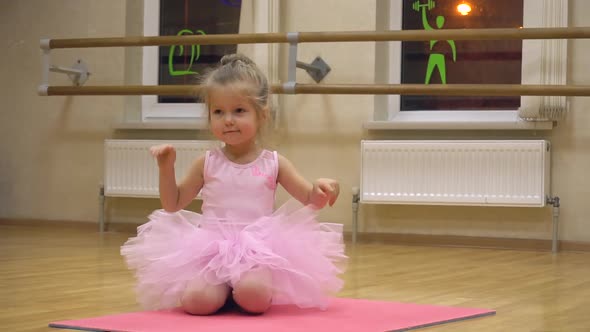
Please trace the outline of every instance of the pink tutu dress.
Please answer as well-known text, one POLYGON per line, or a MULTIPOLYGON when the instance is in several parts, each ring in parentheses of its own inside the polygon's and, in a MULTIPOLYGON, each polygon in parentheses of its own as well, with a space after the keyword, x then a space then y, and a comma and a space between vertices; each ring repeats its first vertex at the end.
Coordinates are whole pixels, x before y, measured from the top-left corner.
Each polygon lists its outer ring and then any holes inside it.
POLYGON ((145 309, 164 309, 178 306, 187 283, 196 278, 202 278, 211 284, 227 284, 231 287, 239 281, 242 274, 254 268, 267 268, 272 274, 273 305, 294 304, 302 308, 318 307, 325 310, 329 295, 338 292, 344 284, 339 276, 343 271, 346 260, 343 241, 341 224, 319 223, 316 219, 317 210, 292 200, 273 212, 278 170, 278 157, 276 152, 264 150, 256 160, 247 164, 236 164, 227 159, 220 149, 207 152, 204 167, 204 177, 202 214, 183 210, 173 213, 158 210, 151 214, 148 222, 139 227, 137 236, 129 239, 121 248, 121 254, 125 257, 128 267, 136 271, 138 300, 145 309))

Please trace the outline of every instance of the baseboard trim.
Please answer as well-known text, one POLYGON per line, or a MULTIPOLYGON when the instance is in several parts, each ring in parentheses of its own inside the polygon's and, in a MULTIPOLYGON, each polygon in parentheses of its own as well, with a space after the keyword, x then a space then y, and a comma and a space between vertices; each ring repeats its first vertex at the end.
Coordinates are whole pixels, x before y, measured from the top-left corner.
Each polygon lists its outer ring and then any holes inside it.
MULTIPOLYGON (((427 246, 450 247, 478 248, 497 249, 520 250, 551 251, 552 244, 552 240, 540 239, 508 238, 478 237, 447 235, 400 234, 396 233, 364 233, 357 233, 357 241, 360 243, 383 243, 404 245, 427 246)), ((586 242, 566 241, 559 241, 559 251, 573 251, 590 252, 590 243, 586 242)), ((345 232, 345 240, 349 243, 351 242, 352 232, 345 232)))
POLYGON ((590 252, 590 243, 586 242, 570 241, 560 241, 560 243, 559 247, 561 251, 576 252, 590 252))
MULTIPOLYGON (((99 232, 99 224, 94 222, 82 221, 60 220, 25 219, 0 219, 0 226, 12 226, 35 227, 64 227, 70 229, 76 229, 94 231, 99 232)), ((106 225, 107 232, 127 232, 131 233, 135 232, 137 228, 140 224, 134 223, 115 223, 106 225)))
MULTIPOLYGON (((357 239, 358 243, 381 243, 405 245, 449 247, 479 248, 496 249, 524 250, 547 251, 551 250, 551 240, 543 239, 505 238, 460 236, 448 235, 399 234, 397 233, 371 233, 363 232, 358 234, 357 239)), ((64 227, 81 229, 98 232, 98 223, 79 221, 75 221, 28 219, 0 219, 0 226, 50 227, 64 227)), ((559 241, 559 251, 570 252, 590 252, 590 242, 566 241, 559 241)), ((112 223, 107 226, 107 232, 114 232, 135 233, 139 224, 131 223, 112 223)), ((345 232, 345 239, 347 243, 351 243, 352 232, 345 232)))
POLYGON ((98 232, 98 224, 90 222, 82 221, 56 220, 30 219, 0 219, 0 225, 5 226, 14 226, 37 227, 56 227, 56 226, 72 228, 88 229, 95 228, 98 232))

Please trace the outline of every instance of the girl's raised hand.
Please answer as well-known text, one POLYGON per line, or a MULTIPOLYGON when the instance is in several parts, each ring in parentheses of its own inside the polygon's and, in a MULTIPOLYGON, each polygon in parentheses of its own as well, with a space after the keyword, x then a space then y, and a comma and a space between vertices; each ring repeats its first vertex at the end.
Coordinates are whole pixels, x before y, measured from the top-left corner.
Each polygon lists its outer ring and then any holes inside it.
POLYGON ((176 159, 176 152, 175 148, 171 145, 167 144, 160 145, 154 146, 150 148, 150 152, 154 158, 156 158, 158 163, 158 167, 160 168, 173 167, 176 159))
POLYGON ((339 195, 339 184, 336 180, 332 179, 325 178, 321 178, 314 181, 312 191, 310 194, 309 204, 310 203, 316 207, 322 209, 327 203, 331 206, 334 204, 339 195))

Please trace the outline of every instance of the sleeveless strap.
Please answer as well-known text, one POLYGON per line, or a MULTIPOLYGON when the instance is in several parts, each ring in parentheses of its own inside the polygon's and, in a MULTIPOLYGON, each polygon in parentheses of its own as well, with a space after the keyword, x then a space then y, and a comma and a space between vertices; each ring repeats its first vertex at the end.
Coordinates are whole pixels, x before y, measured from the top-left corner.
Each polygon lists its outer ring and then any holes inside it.
POLYGON ((274 169, 274 173, 275 182, 278 183, 279 164, 278 156, 278 153, 275 149, 275 151, 273 151, 273 158, 275 166, 274 169))
POLYGON ((207 176, 208 178, 208 172, 209 166, 208 168, 210 157, 210 150, 206 150, 205 155, 204 165, 203 170, 203 178, 204 180, 207 176))

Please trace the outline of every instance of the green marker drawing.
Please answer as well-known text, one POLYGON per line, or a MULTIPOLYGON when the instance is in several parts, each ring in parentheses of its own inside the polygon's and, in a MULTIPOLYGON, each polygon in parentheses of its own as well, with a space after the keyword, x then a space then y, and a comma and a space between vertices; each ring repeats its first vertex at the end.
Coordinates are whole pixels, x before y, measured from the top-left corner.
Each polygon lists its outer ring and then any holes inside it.
MULTIPOLYGON (((446 84, 446 64, 444 54, 440 53, 431 53, 429 56, 425 80, 425 84, 429 84, 433 73, 434 69, 438 69, 440 77, 442 84, 446 84)), ((422 4, 419 8, 420 8, 422 12, 422 22, 425 30, 433 30, 428 21, 426 14, 427 6, 422 4)), ((447 40, 446 42, 450 45, 452 52, 453 62, 456 62, 456 48, 454 40, 447 40)), ((439 30, 444 26, 445 18, 440 15, 436 17, 436 25, 439 30)), ((430 48, 431 52, 438 40, 430 40, 430 48)))
MULTIPOLYGON (((191 70, 194 61, 200 57, 200 45, 191 45, 191 55, 189 64, 187 70, 175 70, 173 67, 173 61, 174 51, 177 45, 173 45, 170 49, 169 54, 169 59, 168 63, 169 73, 172 76, 179 76, 186 75, 195 74, 199 73, 191 70)), ((184 29, 177 33, 177 37, 186 34, 195 34, 189 29, 184 29)), ((184 47, 180 44, 178 55, 182 55, 184 51, 184 47)), ((201 30, 197 30, 197 33, 205 35, 205 32, 201 30)))

